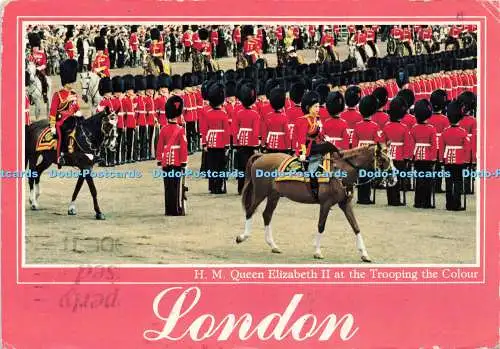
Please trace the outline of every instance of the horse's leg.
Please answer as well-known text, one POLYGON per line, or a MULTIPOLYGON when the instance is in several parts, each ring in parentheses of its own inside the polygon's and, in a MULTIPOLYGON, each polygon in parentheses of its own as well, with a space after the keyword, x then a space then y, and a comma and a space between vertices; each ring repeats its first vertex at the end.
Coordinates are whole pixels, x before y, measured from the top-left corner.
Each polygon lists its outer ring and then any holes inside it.
POLYGON ((77 197, 85 179, 82 173, 80 173, 73 193, 71 201, 68 208, 68 215, 76 215, 76 204, 75 204, 77 197))
POLYGON ((332 203, 331 201, 325 201, 320 204, 320 213, 318 223, 318 230, 316 234, 314 244, 315 248, 314 259, 322 259, 324 258, 321 251, 321 238, 322 238, 326 223, 332 203))
POLYGON ((262 188, 256 188, 254 179, 252 178, 250 182, 247 183, 243 189, 242 194, 242 198, 244 199, 244 203, 246 215, 245 228, 244 233, 237 236, 236 241, 237 243, 241 243, 249 238, 251 233, 252 217, 255 211, 262 201, 267 197, 268 193, 264 192, 262 188), (259 189, 262 191, 260 193, 259 189))
POLYGON ((263 215, 265 230, 265 240, 268 245, 272 248, 272 253, 281 253, 281 251, 275 243, 273 239, 271 227, 270 223, 272 218, 273 213, 278 203, 280 196, 278 192, 274 192, 268 196, 266 206, 263 215))
POLYGON ((354 232, 356 236, 356 245, 359 252, 361 256, 362 261, 367 262, 371 262, 367 251, 358 225, 354 215, 353 210, 351 203, 351 198, 349 198, 339 203, 339 206, 344 213, 354 232))
POLYGON ((96 216, 95 216, 97 220, 105 220, 105 216, 104 215, 101 211, 98 204, 97 197, 97 190, 94 183, 93 179, 90 174, 87 174, 85 178, 89 187, 93 200, 94 209, 96 214, 96 216))

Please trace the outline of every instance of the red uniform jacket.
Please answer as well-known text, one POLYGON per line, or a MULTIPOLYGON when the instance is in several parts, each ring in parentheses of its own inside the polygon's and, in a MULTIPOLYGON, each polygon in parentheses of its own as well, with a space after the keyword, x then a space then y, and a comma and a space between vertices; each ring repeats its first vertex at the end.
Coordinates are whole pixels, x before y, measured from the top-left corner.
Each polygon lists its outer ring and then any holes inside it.
POLYGON ((431 41, 433 36, 432 28, 428 27, 428 28, 421 29, 419 32, 419 39, 423 41, 431 41))
POLYGON ((122 105, 121 100, 122 98, 115 95, 114 95, 111 100, 113 106, 113 110, 116 112, 118 116, 117 121, 117 128, 122 129, 124 128, 124 119, 122 109, 122 105))
POLYGON ((64 44, 64 48, 69 59, 74 59, 76 54, 77 50, 71 40, 69 40, 64 44))
POLYGON ((211 43, 215 44, 213 45, 218 45, 219 38, 218 36, 218 32, 216 31, 211 31, 210 38, 211 43))
POLYGON ((433 114, 428 120, 427 118, 427 123, 434 126, 436 130, 437 136, 437 141, 438 149, 439 151, 440 138, 441 134, 445 128, 449 127, 450 125, 448 118, 442 114, 433 114))
POLYGON ((467 115, 460 120, 459 125, 461 127, 465 129, 471 141, 471 158, 472 163, 476 163, 476 155, 477 147, 476 143, 477 135, 477 124, 476 120, 473 116, 467 115))
POLYGON ((150 126, 155 126, 156 114, 155 100, 153 96, 147 96, 147 94, 144 98, 144 101, 146 113, 146 124, 150 126))
POLYGON ((293 35, 295 39, 299 39, 300 32, 299 34, 299 28, 296 26, 294 26, 293 29, 293 35))
POLYGON ((354 39, 356 43, 357 46, 363 46, 365 45, 367 41, 367 37, 366 33, 359 31, 355 34, 355 35, 354 39))
POLYGON ((96 108, 96 112, 98 113, 102 111, 107 107, 114 111, 113 97, 103 97, 96 108))
POLYGON ((407 126, 399 122, 390 122, 385 125, 383 129, 384 135, 386 142, 390 142, 389 149, 389 156, 394 160, 403 160, 411 158, 412 143, 410 139, 410 134, 407 126))
POLYGON ((327 34, 323 36, 322 36, 320 44, 322 46, 326 44, 328 44, 332 46, 334 45, 334 40, 333 36, 327 34))
POLYGON ((355 25, 349 25, 347 29, 349 30, 347 31, 351 34, 354 34, 356 32, 356 28, 355 25))
POLYGON ((29 125, 31 124, 30 115, 30 101, 28 96, 26 94, 25 101, 25 125, 29 125))
POLYGON ((256 39, 249 39, 244 41, 243 52, 246 55, 251 55, 253 58, 253 62, 255 63, 257 56, 261 49, 259 41, 256 39))
POLYGON ((471 162, 471 141, 466 130, 459 126, 453 125, 443 130, 439 143, 439 153, 441 158, 445 164, 463 164, 471 162))
POLYGON ((136 33, 131 33, 129 40, 129 45, 132 51, 137 51, 139 47, 139 41, 136 33))
POLYGON ((295 134, 294 130, 297 119, 303 116, 303 113, 300 105, 294 105, 284 111, 287 117, 291 139, 291 147, 296 150, 296 143, 295 134))
POLYGON ((354 108, 347 108, 347 110, 346 110, 341 113, 340 114, 340 118, 346 121, 347 125, 347 132, 349 136, 349 144, 352 144, 352 138, 354 127, 355 127, 357 123, 361 122, 363 119, 362 115, 354 108))
POLYGON ((150 46, 149 51, 152 56, 156 57, 163 58, 164 54, 164 47, 163 43, 156 40, 153 40, 150 46))
POLYGON ((339 117, 331 117, 323 122, 323 131, 325 139, 335 145, 338 149, 343 150, 349 149, 349 135, 347 131, 348 127, 347 122, 339 117))
POLYGON ((155 109, 157 112, 158 121, 161 126, 162 127, 166 125, 167 121, 165 111, 165 105, 168 98, 168 96, 158 95, 155 99, 155 109))
POLYGON ((47 63, 47 57, 45 53, 44 52, 37 49, 33 49, 33 53, 27 59, 35 64, 37 69, 43 72, 45 71, 47 63))
POLYGON ((233 33, 233 39, 236 43, 240 44, 241 42, 241 30, 238 28, 236 28, 233 33))
POLYGON ((324 125, 325 122, 331 118, 331 117, 328 111, 325 106, 320 106, 319 113, 319 117, 322 125, 324 125))
POLYGON ((413 91, 415 98, 415 102, 419 101, 419 100, 423 99, 423 96, 422 96, 419 83, 415 81, 408 83, 408 88, 412 91, 413 91))
POLYGON ((416 119, 413 115, 409 114, 405 114, 401 120, 400 119, 401 124, 404 124, 408 129, 409 132, 416 123, 417 123, 416 119))
POLYGON ((397 40, 401 40, 402 39, 402 35, 403 33, 402 29, 397 27, 393 27, 390 32, 390 36, 397 40))
POLYGON ((284 40, 283 39, 284 35, 283 34, 283 28, 282 26, 278 26, 276 29, 275 34, 278 41, 284 40))
POLYGON ((256 37, 259 42, 260 47, 264 46, 263 45, 263 31, 262 29, 258 29, 256 37))
POLYGON ((60 125, 70 116, 75 114, 80 108, 78 102, 78 97, 75 91, 69 91, 65 89, 62 89, 55 93, 54 94, 51 103, 49 120, 51 125, 60 125))
POLYGON ((199 112, 198 114, 199 118, 199 124, 200 136, 202 145, 206 145, 205 138, 203 132, 204 129, 206 133, 207 128, 206 121, 206 117, 207 113, 213 110, 213 109, 207 102, 199 112))
POLYGON ((386 113, 381 111, 377 111, 371 118, 371 121, 376 122, 379 126, 382 130, 389 121, 389 115, 386 113))
POLYGON ((134 104, 136 104, 135 110, 136 114, 137 126, 145 126, 147 125, 146 120, 146 100, 145 102, 146 96, 140 95, 136 95, 135 99, 134 100, 134 104))
POLYGON ((196 96, 192 93, 188 93, 186 92, 182 97, 184 105, 184 120, 187 122, 196 122, 198 119, 197 113, 198 107, 196 99, 196 96))
POLYGON ((92 64, 92 71, 102 78, 105 77, 110 77, 110 62, 109 58, 106 54, 102 53, 98 53, 100 54, 97 54, 92 64))
POLYGON ((248 146, 255 147, 259 145, 260 127, 260 117, 258 113, 254 110, 245 108, 238 111, 238 113, 233 116, 232 125, 231 124, 232 130, 233 141, 236 146, 248 146))
POLYGON ((263 127, 261 131, 262 137, 262 142, 268 149, 285 151, 291 148, 291 141, 290 130, 288 122, 288 116, 283 112, 276 112, 274 111, 268 114, 264 122, 262 123, 263 127))
POLYGON ((375 31, 371 28, 367 28, 366 30, 365 28, 366 40, 369 41, 375 41, 375 31))
POLYGON ((411 152, 410 156, 412 156, 415 161, 423 160, 428 161, 435 161, 437 158, 437 135, 435 127, 429 124, 417 124, 410 130, 411 152))
POLYGON ((185 48, 186 47, 191 47, 193 43, 192 42, 192 33, 188 31, 185 31, 182 37, 182 42, 185 48))
POLYGON ((317 133, 317 136, 313 138, 318 141, 323 140, 323 134, 319 125, 318 120, 310 115, 305 115, 295 120, 294 134, 292 138, 296 143, 291 145, 295 147, 296 156, 303 154, 309 157, 312 144, 310 137, 311 134, 317 133))
POLYGON ((412 37, 412 33, 411 33, 410 29, 406 28, 404 30, 403 28, 402 35, 402 41, 411 41, 412 37))
POLYGON ((352 143, 352 147, 355 148, 361 146, 373 144, 385 141, 383 132, 379 125, 373 121, 369 120, 362 120, 361 122, 357 123, 353 130, 352 143))
POLYGON ((220 149, 230 145, 230 137, 231 131, 229 125, 227 113, 221 109, 210 109, 205 114, 205 121, 200 124, 200 132, 203 136, 205 140, 204 141, 208 148, 216 148, 220 149))
POLYGON ((179 126, 176 122, 169 122, 166 126, 161 129, 159 134, 157 148, 156 152, 157 156, 157 161, 161 161, 162 167, 171 166, 180 166, 187 163, 188 158, 187 141, 184 127, 179 126))
POLYGON ((125 95, 122 100, 122 109, 124 117, 125 127, 128 128, 135 128, 136 126, 136 120, 134 102, 134 98, 135 96, 130 97, 126 95, 125 95))
POLYGON ((461 28, 460 28, 455 25, 453 25, 449 30, 448 36, 458 39, 460 34, 461 34, 461 28))

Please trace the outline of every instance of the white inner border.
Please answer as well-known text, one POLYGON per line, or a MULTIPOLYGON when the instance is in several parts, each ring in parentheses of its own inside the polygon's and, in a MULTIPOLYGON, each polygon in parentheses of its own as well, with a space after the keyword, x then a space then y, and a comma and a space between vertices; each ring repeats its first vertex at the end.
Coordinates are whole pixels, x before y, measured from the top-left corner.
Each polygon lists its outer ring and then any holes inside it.
MULTIPOLYGON (((79 284, 484 284, 486 277, 485 269, 486 211, 486 181, 482 178, 476 181, 479 189, 475 191, 476 197, 476 263, 472 264, 223 264, 171 264, 167 265, 147 264, 26 264, 25 229, 22 229, 22 261, 21 268, 32 269, 48 268, 46 269, 91 268, 105 267, 110 268, 183 268, 187 269, 200 268, 225 269, 230 268, 311 268, 318 269, 337 268, 341 270, 349 268, 367 269, 374 268, 380 269, 395 268, 460 268, 481 267, 479 238, 481 225, 480 214, 480 195, 483 185, 485 194, 483 198, 483 232, 482 281, 428 282, 328 282, 205 282, 194 281, 188 282, 82 282, 79 284)), ((233 24, 237 21, 220 21, 221 18, 230 19, 238 19, 237 24, 267 24, 280 25, 293 24, 312 25, 331 24, 329 20, 335 20, 335 24, 344 25, 353 23, 345 19, 374 18, 367 16, 345 16, 339 17, 329 16, 195 16, 201 20, 191 22, 184 16, 163 16, 154 21, 148 20, 139 22, 143 25, 167 24, 233 24), (319 21, 277 21, 273 19, 323 19, 319 21), (241 21, 241 17, 261 19, 258 21, 241 21), (262 18, 272 19, 263 22, 262 18), (206 21, 211 18, 218 20, 206 21)), ((487 16, 465 16, 458 21, 422 21, 427 18, 449 18, 444 16, 419 16, 415 17, 401 16, 386 16, 383 18, 409 18, 413 21, 385 21, 375 20, 363 21, 355 20, 356 24, 375 24, 381 25, 394 24, 431 25, 474 24, 478 26, 477 58, 479 63, 477 69, 478 92, 477 115, 486 115, 486 108, 485 97, 481 93, 482 86, 486 84, 486 74, 484 83, 481 79, 482 69, 481 63, 482 53, 482 25, 477 19, 484 19, 484 38, 487 39, 487 16), (482 110, 482 103, 484 103, 484 114, 482 110), (462 19, 476 19, 475 21, 462 19)), ((96 23, 93 16, 74 16, 70 17, 89 20, 71 20, 27 21, 22 19, 50 17, 55 18, 70 18, 67 16, 17 16, 16 29, 16 46, 19 41, 20 27, 20 21, 23 21, 22 34, 28 25, 53 24, 89 24, 114 25, 135 23, 139 18, 149 19, 153 16, 100 16, 96 18, 109 18, 109 21, 96 23)), ((477 125, 478 135, 477 139, 478 145, 484 144, 482 158, 480 150, 477 154, 477 170, 481 169, 480 165, 486 162, 486 118, 477 117, 477 125)), ((75 282, 19 282, 19 218, 16 214, 16 275, 18 284, 75 284, 75 282)), ((16 208, 19 208, 19 184, 23 184, 22 197, 22 227, 25 227, 25 192, 24 187, 27 183, 25 177, 20 181, 16 181, 16 208)), ((16 132, 16 163, 19 163, 19 136, 16 132)), ((16 98, 19 109, 19 74, 16 86, 16 98)), ((16 72, 19 72, 19 51, 19 47, 16 51, 16 72)), ((21 51, 24 59, 26 40, 23 34, 21 51)), ((18 120, 22 129, 24 126, 24 113, 18 120)), ((485 44, 485 60, 484 69, 486 69, 487 47, 485 44)), ((24 74, 21 74, 21 82, 24 87, 24 74)), ((21 155, 23 167, 24 161, 24 150, 21 155)), ((24 132, 22 132, 22 143, 24 146, 24 132)), ((25 110, 23 97, 23 106, 21 110, 25 110)))

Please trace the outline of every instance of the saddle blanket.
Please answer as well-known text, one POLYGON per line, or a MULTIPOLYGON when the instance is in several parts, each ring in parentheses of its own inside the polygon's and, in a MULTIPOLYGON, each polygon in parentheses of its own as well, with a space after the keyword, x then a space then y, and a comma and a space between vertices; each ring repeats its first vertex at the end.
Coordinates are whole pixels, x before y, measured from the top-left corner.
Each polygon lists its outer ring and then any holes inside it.
MULTIPOLYGON (((292 181, 296 181, 306 183, 310 182, 309 174, 303 167, 298 157, 291 157, 291 158, 284 160, 278 168, 277 172, 283 175, 278 175, 274 182, 292 181), (304 172, 307 172, 306 176, 303 175, 304 172)), ((330 172, 330 158, 329 154, 324 157, 321 168, 320 166, 317 172, 321 172, 321 174, 318 178, 318 183, 329 183, 332 176, 330 172)))
POLYGON ((50 129, 51 128, 47 128, 42 131, 42 132, 38 138, 36 145, 36 151, 56 150, 57 144, 57 140, 53 135, 50 129))

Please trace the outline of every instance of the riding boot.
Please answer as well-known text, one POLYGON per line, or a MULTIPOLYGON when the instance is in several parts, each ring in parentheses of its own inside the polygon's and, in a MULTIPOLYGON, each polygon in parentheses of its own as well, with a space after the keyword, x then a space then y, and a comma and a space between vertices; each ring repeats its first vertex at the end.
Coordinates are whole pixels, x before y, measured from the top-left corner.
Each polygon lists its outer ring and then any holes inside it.
POLYGON ((315 201, 318 202, 319 202, 319 185, 318 178, 314 176, 313 175, 310 179, 310 183, 312 195, 315 201))
POLYGON ((42 92, 44 103, 48 103, 48 95, 47 97, 48 89, 48 84, 46 78, 44 74, 38 71, 37 70, 37 74, 40 80, 42 87, 42 92))

